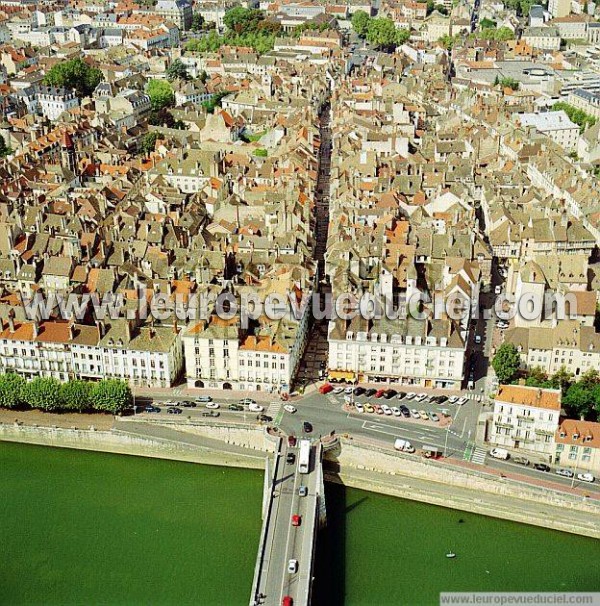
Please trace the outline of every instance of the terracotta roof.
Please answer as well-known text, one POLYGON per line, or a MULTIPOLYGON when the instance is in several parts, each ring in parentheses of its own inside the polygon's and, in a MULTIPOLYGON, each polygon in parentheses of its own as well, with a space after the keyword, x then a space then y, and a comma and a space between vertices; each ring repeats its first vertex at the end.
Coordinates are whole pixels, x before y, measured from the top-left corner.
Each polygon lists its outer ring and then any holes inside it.
POLYGON ((555 441, 558 443, 573 445, 578 445, 596 448, 600 448, 600 423, 570 419, 562 419, 555 435, 555 441))
POLYGON ((496 400, 498 401, 532 407, 559 411, 561 408, 561 394, 560 390, 554 390, 512 385, 500 385, 496 400))

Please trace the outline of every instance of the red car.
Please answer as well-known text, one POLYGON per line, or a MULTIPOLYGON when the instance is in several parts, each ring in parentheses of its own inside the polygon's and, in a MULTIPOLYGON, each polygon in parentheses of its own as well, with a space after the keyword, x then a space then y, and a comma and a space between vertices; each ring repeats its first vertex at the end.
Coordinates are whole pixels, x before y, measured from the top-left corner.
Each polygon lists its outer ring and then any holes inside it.
POLYGON ((326 394, 332 391, 333 389, 332 385, 328 383, 326 383, 319 388, 319 392, 322 394, 326 394))
POLYGON ((375 398, 380 398, 384 395, 385 391, 384 389, 379 389, 375 394, 375 398))
POLYGON ((380 415, 384 414, 383 410, 380 405, 374 404, 376 405, 373 405, 375 412, 375 413, 380 415))
POLYGON ((288 436, 288 446, 291 447, 295 447, 296 445, 296 437, 292 435, 290 436, 288 436))
POLYGON ((288 596, 284 596, 282 600, 282 606, 293 606, 293 601, 292 597, 288 596))
POLYGON ((291 522, 292 520, 292 526, 298 527, 301 523, 301 516, 297 514, 294 514, 292 517, 291 522))

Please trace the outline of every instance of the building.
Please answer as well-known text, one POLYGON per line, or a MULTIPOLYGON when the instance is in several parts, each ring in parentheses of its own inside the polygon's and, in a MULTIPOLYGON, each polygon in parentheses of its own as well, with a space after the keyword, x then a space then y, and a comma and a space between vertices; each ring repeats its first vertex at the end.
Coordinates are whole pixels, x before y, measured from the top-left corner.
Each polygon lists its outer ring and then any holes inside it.
POLYGON ((555 448, 554 463, 562 467, 570 468, 575 473, 590 472, 596 475, 600 474, 600 423, 571 419, 562 419, 555 435, 555 448))
POLYGON ((583 89, 577 89, 569 93, 567 100, 568 103, 573 106, 598 119, 600 119, 600 92, 594 92, 583 89))
POLYGON ((541 133, 547 136, 564 149, 569 152, 574 151, 577 146, 580 131, 579 126, 571 121, 565 112, 563 110, 543 113, 526 113, 517 115, 522 127, 533 127, 541 133))
POLYGON ((143 13, 153 15, 157 15, 161 17, 166 21, 174 23, 181 30, 189 30, 192 23, 192 4, 187 0, 158 0, 154 7, 148 10, 140 9, 134 10, 134 13, 143 13))
POLYGON ((553 18, 561 18, 566 16, 570 14, 571 8, 571 0, 549 0, 548 9, 553 18))
POLYGON ((544 11, 544 7, 540 5, 534 5, 530 7, 529 18, 529 27, 540 27, 544 25, 545 19, 544 11))
POLYGON ((494 410, 489 435, 489 442, 496 446, 543 456, 546 461, 551 462, 555 453, 554 437, 559 425, 561 406, 561 390, 554 390, 512 385, 500 385, 494 403, 494 410))
POLYGON ((522 35, 522 40, 534 49, 547 50, 560 50, 561 39, 556 27, 526 27, 522 35))
POLYGON ((79 100, 75 92, 59 88, 40 86, 37 92, 37 99, 42 115, 52 121, 57 120, 63 112, 64 112, 79 106, 79 100))

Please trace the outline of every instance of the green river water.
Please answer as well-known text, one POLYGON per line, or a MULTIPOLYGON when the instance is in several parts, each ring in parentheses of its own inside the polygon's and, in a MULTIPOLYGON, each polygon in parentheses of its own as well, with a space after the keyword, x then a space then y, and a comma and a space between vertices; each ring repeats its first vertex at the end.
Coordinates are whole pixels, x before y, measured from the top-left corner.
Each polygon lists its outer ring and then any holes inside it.
MULTIPOLYGON (((0 443, 0 481, 2 500, 0 523, 0 604, 195 604, 203 606, 247 605, 261 525, 260 510, 263 473, 142 458, 0 443)), ((326 486, 329 527, 319 537, 314 604, 322 606, 437 605, 439 591, 600 591, 600 541, 388 497, 335 485, 326 486), (458 554, 454 561, 444 558, 449 548, 458 554)))

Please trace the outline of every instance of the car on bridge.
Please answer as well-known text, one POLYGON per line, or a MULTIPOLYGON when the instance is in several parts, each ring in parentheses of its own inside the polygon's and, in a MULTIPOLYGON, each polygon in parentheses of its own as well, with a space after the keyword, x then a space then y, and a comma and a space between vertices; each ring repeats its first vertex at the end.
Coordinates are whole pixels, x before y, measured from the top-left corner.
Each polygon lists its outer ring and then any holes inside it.
POLYGON ((294 559, 290 559, 288 563, 288 573, 293 574, 297 572, 298 568, 298 560, 294 559))
POLYGON ((290 596, 284 596, 284 598, 282 600, 281 606, 293 606, 293 598, 290 596))
POLYGON ((298 490, 298 495, 301 497, 306 497, 308 493, 308 489, 306 486, 302 485, 301 485, 298 490))
POLYGON ((295 458, 295 453, 291 452, 288 452, 286 457, 286 461, 288 464, 292 464, 295 462, 296 456, 295 458))
POLYGON ((311 423, 307 421, 304 421, 303 424, 303 431, 306 433, 310 433, 313 431, 313 427, 311 423))
POLYGON ((300 515, 296 514, 294 514, 293 516, 292 514, 291 522, 292 526, 297 527, 301 525, 301 521, 302 519, 300 515))

